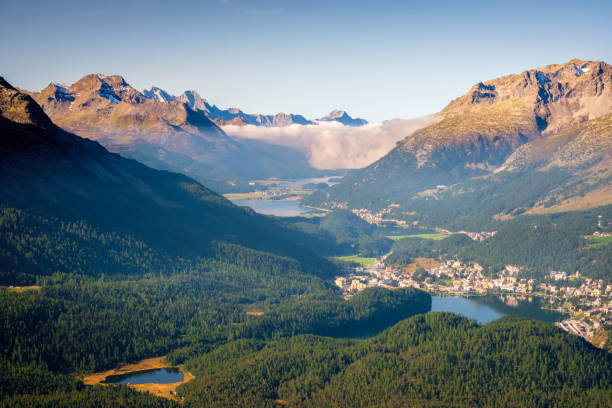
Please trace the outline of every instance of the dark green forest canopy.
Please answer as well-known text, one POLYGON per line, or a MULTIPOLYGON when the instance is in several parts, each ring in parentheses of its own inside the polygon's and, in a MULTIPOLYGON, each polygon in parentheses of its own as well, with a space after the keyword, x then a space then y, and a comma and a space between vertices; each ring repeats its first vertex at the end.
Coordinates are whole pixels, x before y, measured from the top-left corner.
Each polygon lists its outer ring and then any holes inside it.
MULTIPOLYGON (((430 296, 417 290, 370 290, 346 302, 331 282, 338 268, 315 252, 334 252, 337 241, 289 227, 284 221, 238 207, 186 176, 152 169, 107 151, 97 143, 72 135, 53 125, 34 101, 2 80, 0 88, 0 285, 41 285, 40 291, 16 291, 6 288, 0 289, 0 361, 10 368, 0 384, 0 400, 7 404, 73 405, 90 393, 109 396, 111 405, 138 398, 137 393, 109 390, 83 390, 60 374, 106 369, 154 355, 170 354, 173 361, 185 360, 234 339, 247 338, 269 339, 309 332, 324 334, 341 333, 382 318, 389 323, 430 309, 430 296), (15 394, 11 388, 25 381, 28 372, 40 372, 41 388, 32 386, 28 395, 15 394), (55 393, 43 384, 55 381, 64 385, 55 393)), ((145 405, 150 396, 133 403, 145 405)))
POLYGON ((368 341, 353 341, 304 335, 273 341, 242 340, 230 343, 188 362, 187 366, 198 378, 180 388, 186 406, 198 406, 203 403, 212 407, 242 406, 247 407, 275 406, 275 401, 282 401, 289 406, 369 407, 430 406, 452 406, 463 407, 486 406, 541 407, 549 406, 576 407, 608 406, 612 400, 612 356, 550 325, 524 319, 504 318, 481 327, 472 321, 450 313, 430 313, 409 318, 368 341))
POLYGON ((578 271, 584 276, 596 279, 603 279, 606 284, 612 282, 612 245, 605 243, 595 245, 593 240, 589 238, 594 232, 612 232, 612 205, 587 211, 542 215, 525 215, 498 225, 496 235, 484 241, 473 241, 463 234, 454 235, 439 241, 414 238, 401 239, 395 242, 391 249, 393 253, 386 259, 389 263, 403 265, 410 263, 417 257, 451 258, 456 257, 465 262, 478 262, 489 272, 499 271, 509 264, 524 267, 530 276, 539 279, 544 279, 551 270, 562 270, 572 273, 578 271))
MULTIPOLYGON (((608 185, 611 181, 608 176, 589 183, 571 182, 575 172, 560 168, 553 168, 546 171, 540 171, 532 169, 517 171, 508 171, 451 183, 445 174, 423 174, 417 176, 409 172, 391 177, 387 174, 365 177, 361 172, 348 177, 341 183, 325 190, 320 190, 302 199, 303 204, 319 207, 324 207, 332 202, 348 204, 348 208, 367 208, 374 212, 387 208, 392 202, 396 205, 391 216, 410 222, 416 221, 427 227, 440 227, 452 230, 487 230, 496 229, 501 223, 496 215, 517 216, 538 204, 548 208, 560 203, 566 194, 582 196, 593 190, 608 185), (422 193, 431 189, 436 190, 438 185, 445 186, 433 195, 422 193)), ((393 154, 383 159, 393 161, 393 154)))
MULTIPOLYGON (((403 406, 407 405, 506 406, 610 406, 610 356, 553 327, 530 321, 507 319, 482 327, 458 316, 442 314, 420 315, 403 321, 373 339, 359 342, 340 338, 358 333, 365 326, 388 326, 407 317, 431 310, 431 296, 419 290, 370 288, 345 301, 330 280, 339 270, 322 257, 354 248, 380 256, 391 244, 379 229, 344 211, 317 221, 297 223, 263 216, 237 206, 186 176, 152 169, 107 151, 98 144, 69 134, 53 125, 31 98, 0 80, 0 236, 0 286, 39 284, 40 290, 22 291, 0 288, 0 406, 99 407, 174 406, 178 404, 120 387, 86 387, 71 374, 102 370, 149 357, 167 354, 172 363, 186 365, 198 378, 181 389, 186 406, 272 406, 283 403, 298 406, 403 406)), ((460 241, 441 241, 439 251, 465 251, 470 246, 460 241)), ((441 219, 455 219, 455 211, 439 211, 441 219)), ((582 233, 578 223, 573 234, 582 233)))

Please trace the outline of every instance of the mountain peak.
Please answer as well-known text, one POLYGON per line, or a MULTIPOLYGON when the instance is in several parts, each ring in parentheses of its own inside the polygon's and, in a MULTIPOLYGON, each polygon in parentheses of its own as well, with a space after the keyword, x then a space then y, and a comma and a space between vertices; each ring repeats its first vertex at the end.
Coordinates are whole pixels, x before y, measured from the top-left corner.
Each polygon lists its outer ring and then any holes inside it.
POLYGON ((107 75, 99 73, 95 75, 102 81, 118 86, 129 86, 129 85, 125 80, 123 76, 115 74, 113 75, 107 75))
POLYGON ((344 110, 334 109, 336 110, 332 110, 325 118, 336 119, 343 117, 349 116, 344 110))
POLYGON ((602 61, 589 61, 573 59, 565 63, 549 65, 477 83, 464 95, 450 102, 440 113, 447 118, 458 118, 467 114, 479 116, 479 122, 487 121, 491 122, 490 129, 493 122, 501 126, 520 117, 523 124, 532 123, 536 132, 553 133, 586 120, 595 118, 612 111, 612 66, 602 61))
POLYGON ((364 125, 368 123, 365 119, 357 118, 353 118, 349 115, 343 110, 335 109, 330 112, 327 116, 317 119, 320 121, 336 121, 345 125, 350 126, 360 126, 364 125))
POLYGON ((115 104, 122 102, 133 104, 138 104, 146 102, 145 96, 127 83, 121 75, 106 75, 98 73, 99 74, 90 74, 86 75, 67 88, 74 96, 79 95, 80 99, 87 99, 95 98, 95 94, 115 104))
POLYGON ((210 112, 210 106, 207 100, 201 97, 197 91, 193 90, 187 90, 182 94, 175 99, 186 104, 191 108, 195 110, 200 110, 206 112, 210 112))
MULTIPOLYGON (((440 208, 433 204, 423 204, 432 197, 442 202, 444 196, 453 198, 453 206, 465 205, 464 210, 472 211, 474 199, 483 197, 496 202, 488 216, 518 213, 554 206, 558 209, 576 205, 589 208, 595 204, 612 202, 610 161, 612 156, 612 67, 602 61, 587 61, 575 59, 564 63, 550 65, 476 83, 462 96, 450 102, 440 113, 441 120, 407 135, 385 156, 307 204, 332 208, 339 205, 350 208, 362 208, 366 205, 387 207, 390 202, 398 203, 403 214, 424 212, 425 207, 440 208), (495 198, 509 180, 523 200, 501 194, 502 199, 495 198), (439 186, 462 186, 450 187, 446 196, 439 186)), ((449 212, 442 217, 446 223, 449 212)))
POLYGON ((175 96, 171 95, 164 90, 160 88, 156 87, 152 87, 148 90, 143 90, 143 95, 148 99, 154 100, 160 102, 169 102, 175 100, 176 98, 175 96))
POLYGON ((38 104, 28 95, 19 91, 10 84, 2 77, 0 77, 0 117, 16 123, 35 125, 45 129, 52 128, 53 124, 38 104))

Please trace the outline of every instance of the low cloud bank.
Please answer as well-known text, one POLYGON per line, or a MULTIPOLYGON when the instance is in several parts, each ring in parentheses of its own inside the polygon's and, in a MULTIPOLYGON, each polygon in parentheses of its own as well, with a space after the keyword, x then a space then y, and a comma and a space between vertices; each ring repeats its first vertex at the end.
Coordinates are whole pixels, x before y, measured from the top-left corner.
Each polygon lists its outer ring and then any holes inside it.
POLYGON ((258 127, 253 125, 241 126, 228 125, 222 128, 229 135, 236 138, 253 139, 297 149, 307 154, 313 167, 320 169, 349 169, 365 167, 383 156, 393 148, 397 142, 417 130, 439 121, 442 117, 435 115, 431 115, 419 118, 406 120, 398 119, 356 127, 345 126, 337 122, 321 122, 315 125, 294 125, 283 127, 258 127))

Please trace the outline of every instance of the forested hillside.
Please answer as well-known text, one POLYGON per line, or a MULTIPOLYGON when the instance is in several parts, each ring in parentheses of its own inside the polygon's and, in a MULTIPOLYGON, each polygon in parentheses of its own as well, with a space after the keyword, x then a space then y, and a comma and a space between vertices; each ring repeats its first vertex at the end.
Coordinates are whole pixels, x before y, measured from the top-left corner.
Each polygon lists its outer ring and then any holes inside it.
POLYGON ((0 404, 14 406, 131 406, 172 405, 149 396, 118 389, 87 389, 67 375, 105 369, 147 357, 171 353, 175 361, 187 360, 236 338, 279 338, 301 333, 347 334, 373 322, 388 324, 430 309, 430 296, 418 290, 371 290, 346 302, 330 281, 338 269, 313 251, 333 251, 337 242, 290 228, 283 221, 255 214, 252 210, 237 207, 188 177, 152 169, 109 152, 96 143, 75 136, 56 127, 33 100, 0 79, 0 285, 0 311, 0 364, 6 368, 0 383, 0 404), (30 290, 22 290, 19 286, 37 284, 30 290))
MULTIPOLYGON (((32 99, 2 81, 0 88, 0 299, 0 405, 14 407, 176 406, 173 402, 119 387, 84 387, 77 376, 164 354, 172 364, 183 364, 197 377, 180 389, 179 397, 185 406, 368 406, 443 405, 466 406, 603 406, 610 403, 611 356, 555 328, 534 322, 507 319, 482 327, 452 314, 417 315, 431 310, 431 295, 417 289, 369 288, 345 300, 332 282, 339 269, 320 255, 352 250, 381 255, 392 243, 382 230, 343 210, 313 221, 284 220, 262 216, 233 204, 186 176, 153 170, 57 128, 32 99), (355 341, 346 338, 370 335, 402 321, 371 340, 355 341)), ((473 256, 497 258, 497 241, 491 241, 490 254, 458 234, 431 246, 416 244, 419 255, 473 251, 473 256)), ((588 232, 597 215, 591 212, 558 230, 570 238, 588 232)), ((542 231, 554 230, 556 217, 537 219, 542 231)), ((535 234, 525 242, 547 242, 535 234)), ((518 238, 509 224, 507 240, 518 238)), ((405 240, 394 243, 399 254, 405 240)), ((599 254, 599 248, 580 248, 599 254)), ((525 227, 516 219, 518 231, 525 227)))
POLYGON ((503 269, 506 264, 522 266, 526 277, 542 280, 547 278, 551 270, 562 270, 572 274, 578 271, 582 276, 604 281, 604 286, 612 281, 612 245, 605 241, 598 244, 593 235, 594 232, 605 233, 612 231, 612 206, 606 206, 594 210, 543 215, 525 215, 496 225, 497 234, 485 241, 473 241, 463 234, 457 234, 439 241, 417 238, 408 238, 395 241, 391 248, 392 253, 387 259, 388 263, 400 265, 408 265, 417 257, 428 257, 446 259, 457 258, 466 263, 477 262, 490 274, 503 269))
POLYGON ((231 406, 258 407, 282 405, 312 407, 348 407, 452 406, 457 407, 492 406, 501 407, 583 407, 608 406, 612 398, 611 389, 612 356, 548 324, 516 318, 504 318, 483 326, 451 313, 432 313, 407 319, 370 340, 359 342, 311 336, 300 336, 268 342, 249 340, 235 341, 188 362, 188 367, 198 378, 180 388, 186 406, 227 407, 231 406))

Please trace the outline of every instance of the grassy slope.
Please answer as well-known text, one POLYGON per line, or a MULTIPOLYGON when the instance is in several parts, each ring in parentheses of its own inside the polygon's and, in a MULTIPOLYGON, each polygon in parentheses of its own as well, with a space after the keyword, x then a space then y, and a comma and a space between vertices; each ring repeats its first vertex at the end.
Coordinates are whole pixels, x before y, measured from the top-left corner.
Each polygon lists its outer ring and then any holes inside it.
POLYGON ((341 256, 331 258, 334 259, 344 262, 354 263, 364 267, 370 267, 376 260, 376 258, 365 257, 361 257, 357 255, 352 255, 348 256, 341 256))

